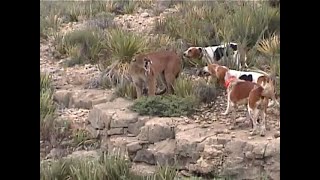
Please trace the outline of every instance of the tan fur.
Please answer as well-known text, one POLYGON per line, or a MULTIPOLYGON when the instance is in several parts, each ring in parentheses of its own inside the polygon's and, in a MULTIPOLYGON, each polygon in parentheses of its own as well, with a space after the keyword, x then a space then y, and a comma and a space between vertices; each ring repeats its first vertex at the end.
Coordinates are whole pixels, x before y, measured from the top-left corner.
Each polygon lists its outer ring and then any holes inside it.
POLYGON ((153 52, 145 54, 140 54, 134 57, 130 64, 129 71, 130 74, 137 92, 137 98, 141 97, 143 84, 146 83, 148 88, 148 96, 152 96, 156 95, 156 85, 157 81, 156 80, 159 75, 165 83, 166 87, 162 92, 157 94, 161 94, 167 91, 167 93, 173 93, 174 91, 172 86, 181 71, 182 66, 182 62, 180 57, 174 52, 170 51, 159 51, 157 52, 153 52), (149 73, 145 68, 146 64, 150 71, 149 73))

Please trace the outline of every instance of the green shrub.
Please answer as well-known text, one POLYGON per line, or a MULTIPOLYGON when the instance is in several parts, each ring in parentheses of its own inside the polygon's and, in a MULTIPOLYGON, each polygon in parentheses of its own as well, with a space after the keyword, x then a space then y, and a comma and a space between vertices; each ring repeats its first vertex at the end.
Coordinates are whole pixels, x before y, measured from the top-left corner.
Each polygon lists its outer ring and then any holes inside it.
POLYGON ((169 95, 165 96, 160 96, 142 97, 138 99, 135 100, 134 104, 131 108, 132 110, 137 112, 141 115, 146 115, 164 117, 173 117, 186 116, 192 114, 194 111, 194 107, 199 103, 193 97, 189 97, 183 98, 173 95, 169 95))

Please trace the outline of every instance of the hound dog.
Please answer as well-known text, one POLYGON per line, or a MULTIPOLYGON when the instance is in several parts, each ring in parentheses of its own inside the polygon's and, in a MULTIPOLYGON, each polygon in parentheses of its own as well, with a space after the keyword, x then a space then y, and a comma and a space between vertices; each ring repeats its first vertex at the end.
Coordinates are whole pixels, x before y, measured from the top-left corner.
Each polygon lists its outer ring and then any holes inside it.
MULTIPOLYGON (((253 72, 241 71, 234 70, 230 69, 225 66, 221 66, 217 64, 208 64, 210 65, 206 66, 200 70, 197 74, 201 74, 201 75, 205 74, 206 76, 210 75, 210 78, 215 77, 216 77, 219 84, 223 86, 225 86, 226 80, 227 80, 231 77, 235 77, 235 78, 240 80, 247 81, 255 83, 264 87, 271 77, 266 73, 253 72)), ((270 101, 269 107, 274 105, 275 102, 279 107, 280 105, 278 101, 277 101, 275 96, 275 92, 274 91, 271 97, 272 101, 271 103, 270 101)))
POLYGON ((246 104, 248 109, 247 114, 247 119, 249 118, 252 120, 253 128, 251 135, 256 135, 258 130, 258 123, 257 121, 260 113, 262 112, 262 117, 260 123, 260 135, 264 137, 266 130, 266 114, 269 100, 272 96, 274 91, 274 80, 271 78, 268 79, 263 86, 253 82, 238 79, 234 76, 229 76, 226 82, 227 92, 227 99, 228 99, 226 112, 222 113, 225 115, 229 113, 231 108, 232 108, 233 115, 232 120, 234 125, 236 117, 236 112, 237 106, 242 104, 246 104))
MULTIPOLYGON (((225 43, 219 44, 221 45, 217 45, 206 47, 189 47, 187 50, 183 52, 183 56, 187 58, 201 59, 208 64, 210 64, 214 63, 222 65, 221 60, 224 56, 228 57, 230 56, 229 52, 226 48, 231 48, 233 51, 232 58, 231 58, 233 62, 237 65, 237 67, 241 69, 242 66, 240 60, 240 54, 238 50, 238 44, 233 42, 227 44, 225 43)), ((246 62, 247 58, 245 54, 244 59, 244 63, 245 67, 249 67, 248 66, 246 62)))

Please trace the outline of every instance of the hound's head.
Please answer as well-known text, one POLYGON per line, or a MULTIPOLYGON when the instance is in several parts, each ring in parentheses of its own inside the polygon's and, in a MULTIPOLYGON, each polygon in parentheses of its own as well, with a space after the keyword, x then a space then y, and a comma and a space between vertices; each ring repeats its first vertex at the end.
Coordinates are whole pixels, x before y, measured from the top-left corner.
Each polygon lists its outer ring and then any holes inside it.
POLYGON ((188 58, 192 58, 197 59, 202 58, 203 54, 203 49, 200 47, 191 47, 189 48, 185 51, 183 52, 183 56, 188 58))

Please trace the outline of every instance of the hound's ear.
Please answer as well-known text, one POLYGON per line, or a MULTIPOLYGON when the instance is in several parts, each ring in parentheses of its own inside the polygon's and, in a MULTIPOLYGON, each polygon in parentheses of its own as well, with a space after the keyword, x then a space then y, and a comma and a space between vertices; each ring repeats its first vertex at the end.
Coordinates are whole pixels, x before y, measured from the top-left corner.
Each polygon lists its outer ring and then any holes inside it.
POLYGON ((203 50, 200 46, 198 49, 201 54, 203 50))

